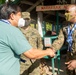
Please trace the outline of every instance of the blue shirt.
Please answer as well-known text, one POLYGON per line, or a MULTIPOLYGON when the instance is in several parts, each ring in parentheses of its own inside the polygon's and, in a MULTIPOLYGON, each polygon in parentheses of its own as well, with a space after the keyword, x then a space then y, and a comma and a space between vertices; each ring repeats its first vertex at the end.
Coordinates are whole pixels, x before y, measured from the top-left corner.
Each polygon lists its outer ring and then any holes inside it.
POLYGON ((20 62, 19 64, 20 57, 19 59, 20 54, 22 54, 23 52, 27 52, 26 51, 31 49, 32 47, 31 46, 26 39, 22 33, 19 29, 11 25, 10 25, 7 23, 0 21, 0 75, 19 75, 20 73, 20 62))

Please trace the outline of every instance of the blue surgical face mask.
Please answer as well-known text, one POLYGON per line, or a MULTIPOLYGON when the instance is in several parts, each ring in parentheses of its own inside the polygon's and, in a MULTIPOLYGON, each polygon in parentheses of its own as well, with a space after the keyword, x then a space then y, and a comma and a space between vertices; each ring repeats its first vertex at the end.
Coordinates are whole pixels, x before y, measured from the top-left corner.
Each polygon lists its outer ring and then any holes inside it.
POLYGON ((18 27, 21 27, 25 26, 25 20, 22 18, 20 18, 18 22, 18 27))

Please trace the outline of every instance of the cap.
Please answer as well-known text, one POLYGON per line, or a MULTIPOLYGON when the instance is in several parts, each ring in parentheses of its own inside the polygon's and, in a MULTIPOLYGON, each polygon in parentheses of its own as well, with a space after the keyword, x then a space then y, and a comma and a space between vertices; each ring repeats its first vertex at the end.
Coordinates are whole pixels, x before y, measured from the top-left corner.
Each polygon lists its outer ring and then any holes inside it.
POLYGON ((30 13, 28 12, 22 12, 22 18, 31 19, 30 17, 30 13))

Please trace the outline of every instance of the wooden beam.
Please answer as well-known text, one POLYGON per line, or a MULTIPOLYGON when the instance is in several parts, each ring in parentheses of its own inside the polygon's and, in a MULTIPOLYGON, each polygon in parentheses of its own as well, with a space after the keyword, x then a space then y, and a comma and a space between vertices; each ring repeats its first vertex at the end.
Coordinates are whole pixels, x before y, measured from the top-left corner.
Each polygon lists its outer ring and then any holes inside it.
POLYGON ((41 0, 39 0, 29 8, 25 11, 30 12, 35 8, 35 7, 41 3, 41 1, 45 1, 43 0, 39 1, 41 0))
POLYGON ((21 1, 22 4, 33 5, 34 3, 27 1, 21 1))

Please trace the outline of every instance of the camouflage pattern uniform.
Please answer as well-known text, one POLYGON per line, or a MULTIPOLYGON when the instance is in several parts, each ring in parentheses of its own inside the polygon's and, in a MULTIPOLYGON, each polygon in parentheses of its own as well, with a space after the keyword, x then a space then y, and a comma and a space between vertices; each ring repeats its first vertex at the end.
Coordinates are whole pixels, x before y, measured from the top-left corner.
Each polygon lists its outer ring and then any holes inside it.
MULTIPOLYGON (((67 30, 68 26, 64 26, 61 30, 60 28, 60 32, 57 39, 53 42, 52 47, 54 49, 57 51, 57 50, 61 50, 60 49, 64 43, 64 42, 68 36, 67 35, 67 30)), ((68 53, 67 51, 67 57, 66 61, 73 60, 71 59, 76 59, 76 28, 72 34, 73 39, 72 50, 72 51, 68 53)), ((75 75, 73 74, 72 74, 69 70, 68 75, 75 75)), ((74 24, 72 24, 71 23, 70 28, 73 28, 74 24)))
MULTIPOLYGON (((39 69, 40 64, 40 60, 36 60, 30 59, 26 57, 25 57, 22 53, 21 58, 27 61, 25 63, 21 62, 21 75, 40 75, 40 67, 39 69)), ((26 27, 20 28, 20 29, 23 33, 33 48, 42 49, 43 47, 42 43, 42 39, 37 30, 34 28, 30 26, 29 25, 26 29, 26 27)))

